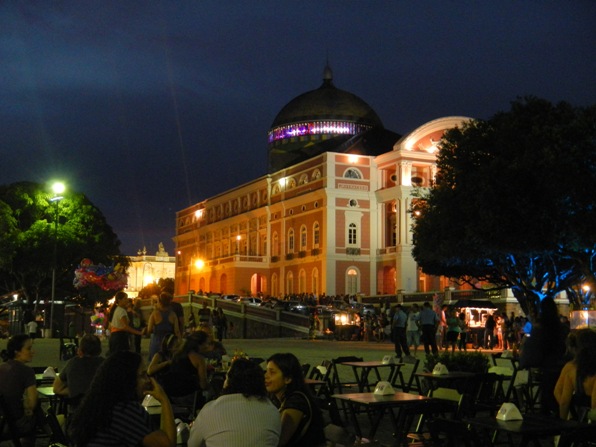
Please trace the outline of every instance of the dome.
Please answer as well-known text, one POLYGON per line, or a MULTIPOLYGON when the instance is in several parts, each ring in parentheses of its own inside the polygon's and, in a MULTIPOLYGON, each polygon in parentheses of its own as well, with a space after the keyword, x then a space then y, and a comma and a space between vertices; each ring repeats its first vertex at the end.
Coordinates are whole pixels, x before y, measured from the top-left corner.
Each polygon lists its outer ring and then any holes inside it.
POLYGON ((285 125, 307 121, 320 120, 332 120, 347 121, 366 125, 372 127, 383 127, 381 120, 376 113, 365 101, 353 94, 333 86, 331 68, 325 67, 323 84, 319 88, 300 95, 290 101, 277 115, 272 124, 271 129, 285 125))
POLYGON ((331 68, 327 65, 324 70, 323 83, 318 89, 307 92, 294 98, 277 114, 268 133, 270 172, 280 169, 327 151, 332 151, 353 137, 373 129, 382 129, 383 125, 378 115, 367 103, 357 96, 349 92, 336 88, 333 84, 331 68))

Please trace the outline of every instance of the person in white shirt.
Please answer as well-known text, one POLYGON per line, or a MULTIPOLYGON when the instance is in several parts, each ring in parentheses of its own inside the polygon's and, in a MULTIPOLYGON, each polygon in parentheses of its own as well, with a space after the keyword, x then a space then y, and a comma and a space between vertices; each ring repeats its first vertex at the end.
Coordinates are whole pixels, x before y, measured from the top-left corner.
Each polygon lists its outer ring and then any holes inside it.
POLYGON ((413 351, 415 357, 420 343, 420 310, 418 305, 414 304, 408 315, 406 330, 406 335, 408 347, 413 345, 413 351))
POLYGON ((35 320, 31 320, 26 324, 28 333, 31 338, 34 339, 36 338, 38 326, 37 322, 35 320))
POLYGON ((227 374, 223 389, 223 394, 215 400, 207 403, 200 411, 190 430, 190 435, 187 443, 188 447, 242 447, 246 446, 277 447, 279 443, 281 428, 281 419, 278 410, 271 402, 267 396, 264 378, 264 372, 259 365, 247 359, 241 358, 234 360, 227 374))

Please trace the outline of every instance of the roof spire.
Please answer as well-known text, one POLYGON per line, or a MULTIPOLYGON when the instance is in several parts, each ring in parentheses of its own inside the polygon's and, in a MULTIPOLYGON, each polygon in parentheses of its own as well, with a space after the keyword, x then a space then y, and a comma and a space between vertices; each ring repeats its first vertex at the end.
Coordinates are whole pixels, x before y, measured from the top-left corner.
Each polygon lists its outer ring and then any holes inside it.
POLYGON ((333 75, 331 67, 330 67, 328 54, 327 53, 326 64, 323 74, 323 85, 330 86, 332 85, 333 75))

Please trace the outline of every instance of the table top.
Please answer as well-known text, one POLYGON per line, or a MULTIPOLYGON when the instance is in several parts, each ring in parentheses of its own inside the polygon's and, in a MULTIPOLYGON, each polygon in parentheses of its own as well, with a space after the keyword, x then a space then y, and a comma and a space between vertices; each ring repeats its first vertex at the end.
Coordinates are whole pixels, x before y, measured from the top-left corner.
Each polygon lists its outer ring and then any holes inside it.
POLYGON ((402 366, 405 364, 403 363, 384 363, 381 361, 351 361, 349 362, 341 362, 340 364, 342 365, 356 367, 363 367, 365 368, 367 367, 374 368, 372 367, 402 366))
POLYGON ((331 396, 337 399, 354 402, 366 405, 398 405, 432 399, 430 397, 417 395, 415 394, 401 392, 397 392, 387 395, 376 395, 372 392, 365 393, 353 393, 335 394, 331 396))
POLYGON ((55 394, 53 390, 53 386, 44 386, 40 387, 37 387, 37 392, 45 396, 51 397, 55 396, 55 394))
POLYGON ((448 380, 455 379, 471 378, 476 376, 476 373, 459 371, 455 371, 445 374, 434 374, 431 372, 416 372, 414 375, 427 378, 437 379, 441 380, 442 379, 448 380))
MULTIPOLYGON (((36 381, 53 381, 55 377, 52 377, 46 376, 42 373, 38 373, 40 374, 35 374, 36 381)), ((59 376, 58 372, 57 374, 56 372, 56 376, 59 376)))
POLYGON ((327 382, 323 380, 307 378, 305 378, 304 381, 306 385, 325 385, 327 382))

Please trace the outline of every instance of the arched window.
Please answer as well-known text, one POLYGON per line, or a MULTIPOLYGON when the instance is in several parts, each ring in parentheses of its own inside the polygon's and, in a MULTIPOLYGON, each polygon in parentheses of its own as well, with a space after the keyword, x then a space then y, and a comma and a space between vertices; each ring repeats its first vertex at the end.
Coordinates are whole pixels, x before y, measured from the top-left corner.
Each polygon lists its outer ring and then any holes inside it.
POLYGON ((291 271, 287 273, 286 280, 286 286, 287 284, 286 290, 286 294, 290 294, 294 293, 294 281, 293 274, 291 271))
POLYGON ((272 243, 272 256, 279 256, 280 251, 279 250, 279 238, 277 232, 274 232, 272 238, 273 242, 272 243))
POLYGON ((307 229, 305 225, 303 225, 300 230, 300 251, 305 251, 307 248, 307 229))
POLYGON ((312 174, 311 176, 312 180, 317 180, 321 178, 321 173, 319 169, 315 169, 312 174))
POLYGON ((347 238, 349 247, 350 246, 357 246, 358 244, 358 236, 357 225, 354 223, 350 223, 348 226, 348 238, 347 238))
POLYGON ((278 278, 277 273, 274 273, 271 278, 271 292, 272 296, 279 296, 279 291, 278 278))
POLYGON ((287 249, 287 253, 294 253, 294 231, 291 227, 288 232, 288 238, 287 249))
POLYGON ((306 174, 302 174, 300 177, 299 181, 299 185, 302 185, 308 183, 308 175, 306 174))
POLYGON ((357 169, 353 168, 350 168, 345 171, 343 176, 344 178, 357 179, 362 179, 362 175, 357 169))
POLYGON ((306 273, 304 269, 299 270, 299 278, 298 293, 306 293, 306 273))
POLYGON ((358 270, 354 267, 349 267, 346 272, 346 294, 351 295, 356 295, 359 291, 359 286, 360 276, 358 270))
POLYGON ((313 223, 313 247, 315 248, 319 248, 320 242, 320 226, 318 222, 313 223))

